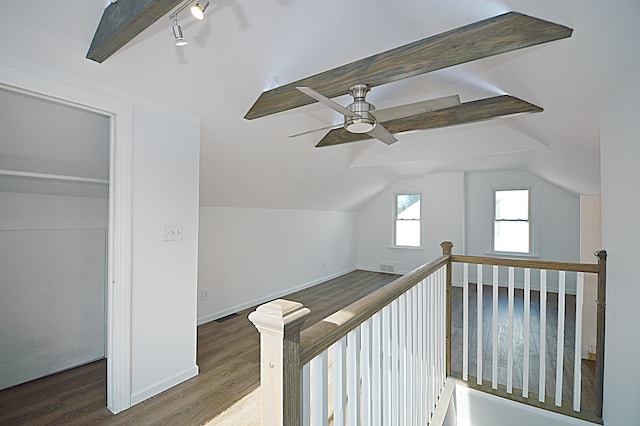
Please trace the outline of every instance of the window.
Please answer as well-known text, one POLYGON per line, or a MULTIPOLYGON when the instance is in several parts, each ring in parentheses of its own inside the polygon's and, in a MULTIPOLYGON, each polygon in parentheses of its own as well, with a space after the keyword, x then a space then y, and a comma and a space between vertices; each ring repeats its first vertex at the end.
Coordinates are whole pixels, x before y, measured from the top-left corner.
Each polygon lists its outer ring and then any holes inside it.
POLYGON ((531 253, 530 236, 530 190, 496 190, 494 193, 494 226, 493 251, 498 252, 531 253))
POLYGON ((394 237, 394 246, 417 247, 421 247, 421 198, 420 194, 396 194, 395 198, 394 237))

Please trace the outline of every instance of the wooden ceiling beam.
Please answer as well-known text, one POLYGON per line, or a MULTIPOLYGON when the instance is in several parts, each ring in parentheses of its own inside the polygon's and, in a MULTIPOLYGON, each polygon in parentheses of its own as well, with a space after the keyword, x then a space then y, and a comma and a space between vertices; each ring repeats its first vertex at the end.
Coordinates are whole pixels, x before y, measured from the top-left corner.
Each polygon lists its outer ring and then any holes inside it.
POLYGON ((143 31, 183 2, 183 0, 121 0, 110 4, 104 11, 88 51, 86 58, 101 63, 116 52, 143 31))
MULTIPOLYGON (((477 122, 515 114, 542 112, 542 108, 518 98, 508 95, 503 95, 464 103, 459 105, 439 110, 426 112, 380 123, 393 134, 416 130, 424 130, 477 122)), ((332 130, 326 134, 315 147, 324 147, 370 139, 373 138, 365 133, 351 133, 342 128, 332 130)))
POLYGON ((349 88, 355 84, 367 84, 373 87, 468 62, 568 37, 572 35, 572 29, 567 27, 515 12, 510 12, 461 27, 365 58, 273 89, 263 92, 245 116, 246 119, 253 119, 273 114, 317 102, 295 88, 302 86, 309 87, 330 98, 346 94, 349 88))

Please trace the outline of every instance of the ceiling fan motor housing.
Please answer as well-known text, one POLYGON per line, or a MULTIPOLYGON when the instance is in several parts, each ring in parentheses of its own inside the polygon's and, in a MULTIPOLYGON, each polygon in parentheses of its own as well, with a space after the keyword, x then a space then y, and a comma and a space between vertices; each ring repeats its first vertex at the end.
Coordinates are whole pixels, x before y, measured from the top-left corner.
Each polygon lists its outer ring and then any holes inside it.
POLYGON ((354 102, 348 105, 346 108, 353 112, 355 116, 349 116, 345 117, 344 128, 351 133, 366 133, 372 130, 376 125, 376 120, 370 112, 376 108, 365 100, 365 99, 370 90, 370 86, 365 84, 358 84, 353 86, 349 89, 349 93, 353 96, 354 102))

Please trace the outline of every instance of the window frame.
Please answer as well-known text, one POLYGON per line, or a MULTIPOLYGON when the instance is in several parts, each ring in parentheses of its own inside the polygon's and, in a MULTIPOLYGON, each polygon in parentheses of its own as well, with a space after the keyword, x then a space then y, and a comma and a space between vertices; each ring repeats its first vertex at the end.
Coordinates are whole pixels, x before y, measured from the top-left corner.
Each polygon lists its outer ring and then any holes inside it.
POLYGON ((391 205, 392 209, 391 214, 391 228, 390 237, 391 241, 390 248, 412 250, 422 250, 423 238, 422 239, 423 227, 422 225, 423 221, 423 197, 421 191, 411 190, 405 190, 401 191, 392 191, 392 200, 391 205), (410 219, 418 221, 420 230, 419 235, 419 245, 415 246, 405 245, 400 245, 396 244, 397 240, 396 230, 397 226, 397 214, 398 197, 402 195, 418 195, 420 198, 420 219, 410 219))
POLYGON ((514 257, 539 258, 538 249, 537 227, 538 219, 538 194, 537 185, 531 186, 521 186, 495 187, 491 189, 491 210, 489 233, 490 235, 489 239, 490 243, 488 254, 514 257), (495 250, 495 237, 496 211, 496 192, 505 191, 521 191, 528 190, 528 213, 529 235, 529 252, 501 251, 495 250))

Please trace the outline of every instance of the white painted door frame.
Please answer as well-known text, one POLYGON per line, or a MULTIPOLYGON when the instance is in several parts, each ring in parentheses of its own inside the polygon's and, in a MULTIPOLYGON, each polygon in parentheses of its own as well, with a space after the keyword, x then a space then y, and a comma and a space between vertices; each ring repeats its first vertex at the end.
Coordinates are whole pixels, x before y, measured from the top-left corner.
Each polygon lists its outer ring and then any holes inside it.
POLYGON ((131 232, 131 207, 133 119, 133 110, 131 105, 75 87, 9 68, 0 65, 0 87, 6 89, 95 112, 110 117, 109 223, 107 262, 108 267, 107 352, 107 408, 115 414, 131 406, 131 232))

